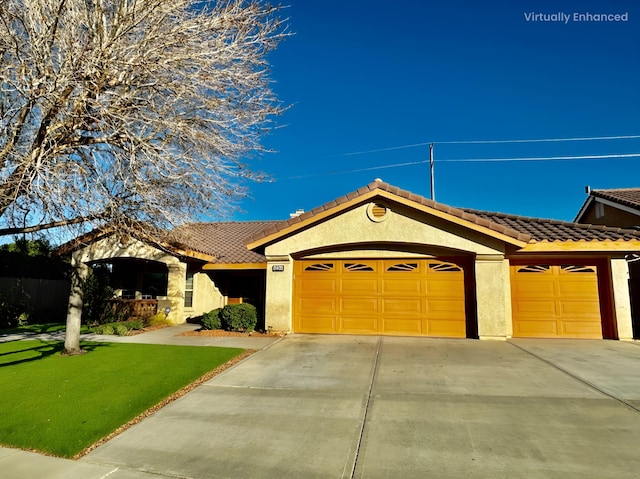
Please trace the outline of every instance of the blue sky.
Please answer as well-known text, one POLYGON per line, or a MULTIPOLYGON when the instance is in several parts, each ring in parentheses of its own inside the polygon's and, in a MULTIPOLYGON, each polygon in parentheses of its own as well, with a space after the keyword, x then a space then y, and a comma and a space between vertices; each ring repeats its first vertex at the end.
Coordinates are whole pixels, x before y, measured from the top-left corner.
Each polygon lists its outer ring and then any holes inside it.
POLYGON ((290 108, 278 121, 281 127, 264 141, 266 146, 277 151, 254 162, 254 168, 272 174, 273 182, 249 185, 250 194, 233 220, 284 219, 297 208, 308 210, 358 188, 378 177, 394 185, 428 197, 431 190, 427 163, 379 169, 375 167, 428 161, 428 146, 395 148, 434 141, 436 200, 450 205, 533 216, 572 220, 585 198, 584 185, 594 188, 640 187, 640 158, 562 161, 472 162, 452 160, 629 154, 640 154, 640 139, 534 143, 450 144, 457 141, 510 140, 640 135, 640 4, 636 1, 461 1, 291 0, 286 11, 294 35, 281 44, 271 57, 275 91, 290 108), (575 22, 573 13, 628 13, 628 22, 575 22), (532 13, 567 13, 571 21, 526 21, 525 14, 532 13))

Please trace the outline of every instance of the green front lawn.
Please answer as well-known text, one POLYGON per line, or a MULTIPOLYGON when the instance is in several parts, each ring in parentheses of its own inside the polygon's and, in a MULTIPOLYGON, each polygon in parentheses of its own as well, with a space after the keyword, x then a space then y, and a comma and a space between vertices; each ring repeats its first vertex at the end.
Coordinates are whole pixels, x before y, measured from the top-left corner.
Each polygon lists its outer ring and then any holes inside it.
POLYGON ((103 343, 83 343, 83 348, 90 352, 77 356, 60 356, 63 343, 30 340, 0 343, 0 445, 36 450, 64 457, 72 457, 148 409, 205 374, 243 352, 241 349, 206 347, 103 343))

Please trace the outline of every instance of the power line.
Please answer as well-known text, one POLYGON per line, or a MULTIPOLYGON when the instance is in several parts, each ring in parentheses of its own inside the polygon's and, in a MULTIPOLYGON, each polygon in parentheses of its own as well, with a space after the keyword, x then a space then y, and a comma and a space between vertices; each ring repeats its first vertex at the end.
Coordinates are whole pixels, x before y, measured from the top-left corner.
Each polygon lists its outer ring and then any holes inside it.
MULTIPOLYGON (((511 162, 534 161, 571 161, 590 160, 619 159, 640 158, 640 153, 632 153, 628 154, 589 155, 583 156, 565 156, 543 157, 502 158, 471 158, 463 159, 433 160, 437 163, 462 162, 511 162)), ((356 169, 336 171, 321 173, 293 176, 282 178, 286 180, 312 178, 311 177, 336 175, 402 167, 429 163, 429 159, 420 161, 399 163, 393 164, 376 166, 356 169)))
POLYGON ((640 153, 633 153, 629 154, 621 154, 599 155, 573 156, 541 157, 508 158, 491 158, 469 159, 460 159, 436 160, 436 162, 504 162, 527 161, 551 161, 574 160, 592 160, 605 159, 628 158, 640 157, 640 153))
POLYGON ((470 140, 448 141, 431 141, 404 145, 377 149, 353 152, 342 154, 342 156, 351 156, 388 151, 414 148, 434 144, 438 144, 442 145, 447 144, 451 145, 456 144, 505 144, 528 143, 563 142, 594 141, 603 141, 629 139, 640 139, 640 135, 623 135, 619 136, 582 137, 560 138, 526 139, 502 140, 470 140))
POLYGON ((422 161, 410 162, 387 165, 377 166, 365 168, 329 172, 313 174, 294 176, 283 178, 284 179, 301 179, 320 176, 325 176, 342 174, 358 172, 370 171, 375 170, 392 168, 406 166, 428 163, 428 160, 424 160, 422 161))

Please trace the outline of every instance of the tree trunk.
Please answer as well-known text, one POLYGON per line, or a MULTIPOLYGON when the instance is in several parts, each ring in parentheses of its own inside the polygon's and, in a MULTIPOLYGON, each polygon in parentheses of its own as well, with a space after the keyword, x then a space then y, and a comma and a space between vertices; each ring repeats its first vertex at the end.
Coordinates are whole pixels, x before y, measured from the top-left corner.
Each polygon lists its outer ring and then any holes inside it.
POLYGON ((71 288, 68 305, 68 312, 66 322, 66 330, 64 348, 64 354, 71 355, 80 354, 84 352, 80 347, 80 338, 81 320, 83 304, 83 287, 89 272, 89 267, 77 259, 73 256, 71 261, 72 269, 71 288))

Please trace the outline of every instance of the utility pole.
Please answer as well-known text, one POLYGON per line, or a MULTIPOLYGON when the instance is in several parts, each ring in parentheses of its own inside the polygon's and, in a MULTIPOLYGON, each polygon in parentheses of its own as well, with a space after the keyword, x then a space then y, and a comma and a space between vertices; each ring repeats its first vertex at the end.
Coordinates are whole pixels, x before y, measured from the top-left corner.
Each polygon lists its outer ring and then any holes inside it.
POLYGON ((431 198, 434 202, 435 200, 435 193, 434 172, 434 162, 433 149, 434 145, 432 142, 429 147, 430 157, 430 176, 431 194, 431 198))

